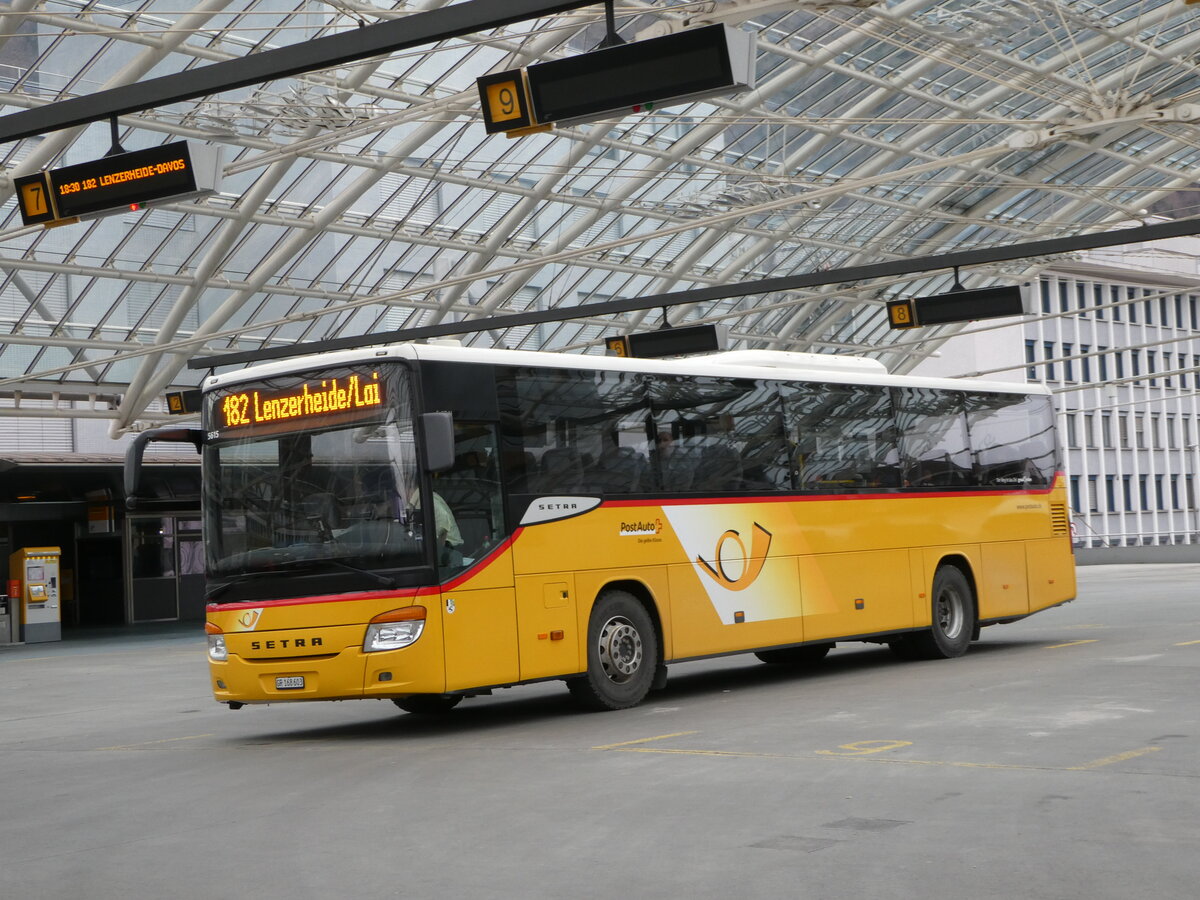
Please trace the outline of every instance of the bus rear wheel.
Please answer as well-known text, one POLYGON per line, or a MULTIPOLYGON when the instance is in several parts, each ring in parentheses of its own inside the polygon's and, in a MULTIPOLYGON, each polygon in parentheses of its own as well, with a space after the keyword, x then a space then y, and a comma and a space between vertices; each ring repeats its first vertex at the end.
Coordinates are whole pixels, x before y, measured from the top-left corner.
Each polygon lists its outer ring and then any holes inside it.
POLYGON ((902 635, 888 645, 904 659, 938 659, 959 657, 967 651, 977 624, 975 597, 967 577, 956 565, 943 565, 938 568, 933 581, 931 607, 932 621, 931 628, 925 631, 902 635))
POLYGON ((435 715, 447 713, 462 701, 462 695, 444 695, 426 694, 424 695, 416 695, 392 700, 398 707, 407 712, 415 714, 435 715))
POLYGON ((770 665, 791 666, 809 666, 814 665, 822 661, 834 645, 830 643, 761 651, 756 652, 755 656, 761 661, 770 665))
POLYGON ((636 706, 650 690, 658 664, 658 638, 651 619, 644 607, 631 593, 619 590, 603 592, 594 605, 589 622, 587 642, 587 670, 583 675, 567 679, 567 685, 574 699, 583 707, 594 710, 616 710, 636 706))

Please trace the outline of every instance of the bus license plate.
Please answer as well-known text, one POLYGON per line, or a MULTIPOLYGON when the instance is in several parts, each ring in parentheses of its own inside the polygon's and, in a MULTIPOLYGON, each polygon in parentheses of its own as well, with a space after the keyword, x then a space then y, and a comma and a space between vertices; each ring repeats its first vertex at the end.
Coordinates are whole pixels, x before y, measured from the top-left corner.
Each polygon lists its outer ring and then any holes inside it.
POLYGON ((285 677, 277 677, 275 681, 275 686, 277 690, 303 689, 305 685, 305 680, 303 676, 287 676, 285 677))

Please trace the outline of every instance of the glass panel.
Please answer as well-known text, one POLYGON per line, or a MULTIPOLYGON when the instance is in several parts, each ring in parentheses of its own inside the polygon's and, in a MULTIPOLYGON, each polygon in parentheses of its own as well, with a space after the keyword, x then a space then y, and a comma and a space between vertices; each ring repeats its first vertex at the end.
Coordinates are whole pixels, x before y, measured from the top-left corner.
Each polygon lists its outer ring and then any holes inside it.
POLYGON ((800 490, 828 490, 839 491, 900 486, 900 460, 890 392, 883 387, 828 384, 795 384, 782 386, 789 432, 795 439, 795 456, 800 490))
POLYGON ((204 512, 206 524, 206 556, 210 574, 223 575, 278 569, 284 566, 308 569, 358 567, 398 567, 425 564, 423 521, 419 511, 419 477, 407 380, 403 370, 393 369, 388 378, 389 409, 378 411, 374 421, 317 421, 310 430, 280 434, 258 431, 217 441, 206 446, 204 512))
POLYGON ((981 484, 988 486, 1031 487, 1048 485, 1057 468, 1057 454, 1052 407, 1050 397, 1035 395, 980 394, 967 396, 967 412, 970 441, 981 484))
POLYGON ((434 510, 434 524, 439 565, 446 571, 453 573, 471 565, 503 540, 505 532, 495 427, 489 424, 455 423, 456 459, 453 469, 435 475, 432 483, 434 510))
POLYGON ((548 495, 589 493, 626 494, 650 489, 648 411, 644 377, 633 373, 572 370, 516 369, 500 380, 505 474, 511 493, 537 493, 548 495))
POLYGON ((132 521, 132 536, 131 540, 132 560, 132 574, 134 578, 173 577, 175 573, 173 521, 170 517, 159 519, 137 519, 132 521))
POLYGON ((791 476, 780 401, 774 385, 746 379, 657 376, 651 377, 651 405, 656 426, 655 468, 660 489, 671 492, 714 492, 791 490, 791 476))
POLYGON ((896 416, 899 433, 899 446, 903 469, 903 482, 906 486, 925 487, 967 486, 976 483, 971 458, 962 393, 948 391, 903 388, 895 390, 896 416))

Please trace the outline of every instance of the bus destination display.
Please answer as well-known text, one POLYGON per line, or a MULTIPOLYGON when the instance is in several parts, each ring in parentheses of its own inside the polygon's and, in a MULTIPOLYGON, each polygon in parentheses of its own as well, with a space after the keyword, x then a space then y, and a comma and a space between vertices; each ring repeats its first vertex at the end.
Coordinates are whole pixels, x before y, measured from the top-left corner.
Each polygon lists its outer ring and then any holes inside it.
POLYGON ((44 224, 138 207, 158 201, 184 199, 214 192, 218 176, 219 158, 215 148, 186 141, 178 141, 166 145, 111 155, 98 160, 46 171, 24 178, 17 188, 24 224, 44 224))
POLYGON ((316 380, 282 391, 272 392, 254 389, 233 392, 220 399, 213 409, 217 427, 224 433, 246 430, 257 431, 257 426, 266 426, 273 431, 279 426, 286 428, 315 425, 333 420, 342 423, 372 416, 384 406, 385 394, 379 372, 375 371, 368 374, 353 374, 316 380))

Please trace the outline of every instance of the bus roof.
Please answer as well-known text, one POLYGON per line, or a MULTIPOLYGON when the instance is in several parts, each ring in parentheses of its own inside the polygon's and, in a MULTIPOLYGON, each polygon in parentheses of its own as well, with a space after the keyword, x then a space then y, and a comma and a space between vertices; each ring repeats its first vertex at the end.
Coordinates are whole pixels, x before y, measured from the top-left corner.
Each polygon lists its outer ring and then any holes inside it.
POLYGON ((709 376, 935 388, 1029 394, 1049 394, 1049 389, 1041 385, 968 378, 928 377, 890 374, 880 361, 853 355, 800 353, 783 351, 743 350, 668 359, 647 359, 550 352, 467 347, 449 339, 422 343, 403 343, 294 357, 207 377, 201 386, 207 390, 320 368, 343 366, 379 360, 425 360, 497 365, 616 371, 698 376, 709 376))

